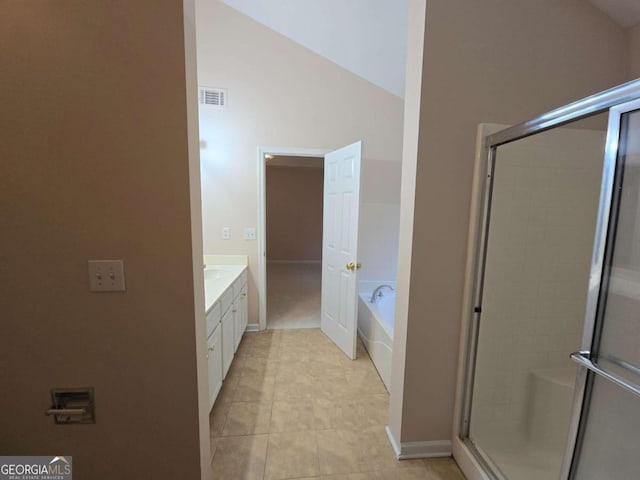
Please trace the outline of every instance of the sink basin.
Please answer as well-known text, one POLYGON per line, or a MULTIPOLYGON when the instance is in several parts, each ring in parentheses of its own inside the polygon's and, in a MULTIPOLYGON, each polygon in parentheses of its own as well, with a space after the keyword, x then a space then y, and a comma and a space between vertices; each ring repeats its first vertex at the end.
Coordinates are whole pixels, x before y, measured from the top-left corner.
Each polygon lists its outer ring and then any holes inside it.
POLYGON ((205 280, 206 279, 220 279, 224 278, 228 276, 229 272, 225 270, 213 267, 208 267, 204 269, 205 280))

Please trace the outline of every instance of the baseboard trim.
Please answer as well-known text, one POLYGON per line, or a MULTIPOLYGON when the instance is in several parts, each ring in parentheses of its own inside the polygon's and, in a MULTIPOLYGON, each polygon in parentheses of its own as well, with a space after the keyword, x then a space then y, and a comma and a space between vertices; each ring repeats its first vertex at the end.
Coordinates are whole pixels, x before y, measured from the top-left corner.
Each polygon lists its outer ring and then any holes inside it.
POLYGON ((387 435, 388 438, 396 456, 396 458, 400 459, 401 450, 399 445, 396 441, 388 425, 385 428, 387 435))
POLYGON ((404 459, 430 458, 435 457, 450 457, 452 454, 452 444, 450 440, 425 441, 417 442, 409 442, 399 443, 397 442, 388 426, 385 428, 388 437, 397 459, 401 460, 404 459))
POLYGON ((260 326, 261 325, 255 324, 248 324, 245 330, 245 331, 250 332, 256 332, 261 331, 260 326))

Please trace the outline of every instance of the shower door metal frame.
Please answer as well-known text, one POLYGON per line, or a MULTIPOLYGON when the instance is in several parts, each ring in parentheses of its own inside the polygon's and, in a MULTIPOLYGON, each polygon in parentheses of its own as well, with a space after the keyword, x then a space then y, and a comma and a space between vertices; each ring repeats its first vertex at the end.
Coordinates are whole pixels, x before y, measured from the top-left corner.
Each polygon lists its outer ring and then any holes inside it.
MULTIPOLYGON (((628 129, 625 137, 621 138, 623 127, 623 116, 640 110, 640 98, 612 106, 609 110, 607 141, 607 148, 605 154, 605 168, 610 168, 610 183, 603 181, 601 204, 605 196, 609 202, 608 208, 607 225, 603 227, 602 245, 596 245, 603 248, 601 270, 592 273, 599 273, 597 288, 590 289, 588 307, 593 310, 592 323, 590 327, 593 332, 590 345, 586 348, 586 343, 581 350, 570 355, 571 359, 580 365, 580 370, 587 377, 583 388, 582 412, 589 412, 595 379, 603 379, 635 395, 640 397, 640 386, 630 381, 616 373, 598 365, 598 359, 607 360, 637 377, 637 368, 620 360, 601 354, 600 349, 605 323, 606 310, 619 222, 620 205, 621 205, 627 151, 628 129), (619 154, 621 146, 623 155, 619 154)), ((588 413, 573 420, 571 434, 575 436, 575 440, 572 444, 571 456, 567 453, 564 460, 561 478, 575 479, 577 474, 575 468, 579 463, 581 446, 584 440, 586 425, 589 417, 588 413)))
MULTIPOLYGON (((480 194, 482 207, 476 231, 472 277, 473 289, 467 310, 463 314, 468 321, 468 330, 464 345, 461 391, 462 402, 459 417, 458 434, 462 442, 484 469, 489 478, 499 479, 503 478, 496 466, 469 438, 469 434, 479 328, 482 312, 482 301, 493 188, 493 182, 497 148, 502 145, 608 111, 613 107, 640 99, 640 80, 635 80, 548 112, 532 120, 505 129, 484 138, 481 155, 485 160, 480 175, 485 177, 480 194)), ((590 351, 594 341, 597 308, 602 276, 618 149, 619 125, 619 114, 609 117, 601 190, 591 269, 591 278, 599 280, 589 285, 581 351, 590 351)), ((568 438, 560 479, 568 479, 578 440, 580 422, 587 391, 588 368, 580 367, 577 373, 568 438)))

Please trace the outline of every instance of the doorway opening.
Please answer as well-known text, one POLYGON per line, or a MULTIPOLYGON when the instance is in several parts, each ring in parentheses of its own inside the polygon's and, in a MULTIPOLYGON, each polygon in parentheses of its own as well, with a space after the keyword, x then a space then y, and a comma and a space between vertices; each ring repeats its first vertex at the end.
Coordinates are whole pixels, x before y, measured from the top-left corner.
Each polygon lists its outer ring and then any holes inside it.
POLYGON ((266 329, 321 328, 321 299, 324 164, 324 157, 264 154, 265 170, 266 302, 266 329))
MULTIPOLYGON (((358 295, 358 274, 361 264, 358 260, 358 242, 360 195, 360 176, 362 153, 362 141, 331 151, 300 149, 286 149, 258 148, 259 173, 258 177, 259 227, 258 235, 259 245, 258 289, 260 331, 267 328, 267 234, 267 160, 273 161, 277 157, 285 157, 280 161, 287 165, 300 166, 300 162, 313 162, 313 157, 322 157, 323 170, 322 193, 322 219, 321 256, 314 261, 321 260, 320 328, 349 358, 356 359, 358 295), (301 157, 296 160, 290 157, 301 157)), ((296 225, 290 225, 291 236, 299 237, 295 230, 296 225)), ((287 204, 287 211, 292 211, 287 204)))
MULTIPOLYGON (((317 174, 322 177, 319 196, 321 210, 323 205, 324 167, 324 156, 329 150, 315 149, 258 147, 258 194, 259 220, 258 237, 259 249, 258 272, 259 329, 276 328, 311 328, 316 301, 319 310, 321 287, 317 282, 321 280, 322 238, 322 215, 319 228, 320 256, 315 249, 316 233, 307 236, 296 209, 299 196, 304 195, 308 212, 317 208, 318 193, 308 195, 295 185, 295 180, 304 178, 317 188, 317 174), (305 299, 299 307, 306 314, 303 319, 293 316, 292 310, 296 309, 296 290, 302 290, 305 299), (295 283, 296 274, 305 279, 306 286, 302 287, 295 283), (304 234, 305 246, 299 248, 298 238, 304 234), (314 270, 319 271, 315 277, 314 270)), ((317 220, 317 211, 311 216, 317 220)), ((321 315, 318 309, 318 322, 321 315)))

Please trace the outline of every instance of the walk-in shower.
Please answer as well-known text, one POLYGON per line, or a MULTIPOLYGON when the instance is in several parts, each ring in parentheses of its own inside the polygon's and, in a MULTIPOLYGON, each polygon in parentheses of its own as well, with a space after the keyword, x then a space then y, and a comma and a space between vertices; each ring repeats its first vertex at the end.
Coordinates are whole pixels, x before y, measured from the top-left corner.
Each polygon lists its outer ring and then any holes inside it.
POLYGON ((591 479, 624 480, 634 477, 640 469, 636 438, 640 423, 640 195, 640 80, 578 102, 532 121, 488 136, 483 141, 479 202, 472 271, 473 285, 467 294, 468 316, 464 347, 466 363, 462 380, 458 455, 469 455, 488 478, 523 480, 591 479))

